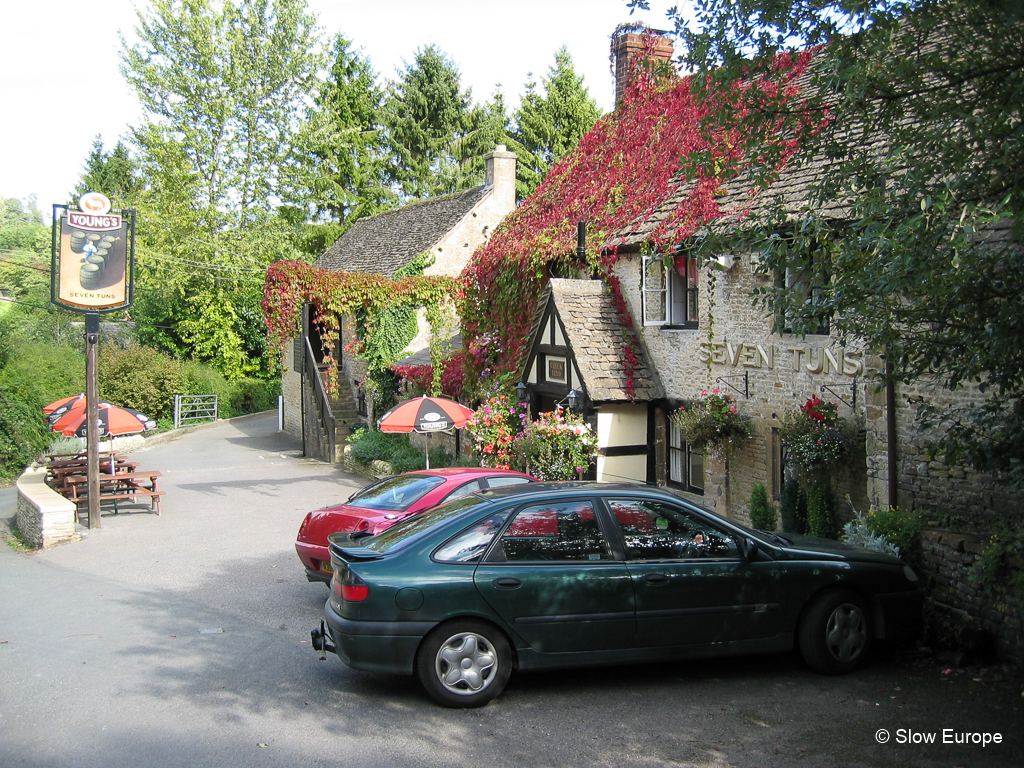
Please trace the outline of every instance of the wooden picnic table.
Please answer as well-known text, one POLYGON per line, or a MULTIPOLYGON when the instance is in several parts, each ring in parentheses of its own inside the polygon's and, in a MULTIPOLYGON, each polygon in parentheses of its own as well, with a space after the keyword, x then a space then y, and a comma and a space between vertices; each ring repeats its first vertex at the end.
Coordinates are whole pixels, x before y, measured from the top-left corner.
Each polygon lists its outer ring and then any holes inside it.
MULTIPOLYGON (((66 477, 87 473, 88 469, 86 460, 69 460, 57 460, 46 466, 46 479, 50 486, 59 493, 66 495, 66 477)), ((127 461, 127 456, 110 453, 102 457, 99 465, 100 470, 109 474, 132 472, 137 471, 139 463, 127 461)))
MULTIPOLYGON (((81 452, 57 454, 45 454, 42 458, 46 460, 46 464, 57 462, 80 460, 85 461, 88 455, 86 450, 81 452)), ((106 450, 102 451, 98 451, 98 455, 102 457, 104 456, 117 455, 117 452, 112 450, 106 450)))
MULTIPOLYGON (((158 478, 162 476, 161 471, 134 471, 130 472, 99 473, 100 502, 114 500, 116 515, 118 501, 137 501, 141 498, 150 498, 151 508, 160 516, 160 497, 166 492, 158 490, 158 478)), ((88 475, 69 475, 64 478, 64 483, 67 490, 66 497, 79 507, 88 503, 88 475)))

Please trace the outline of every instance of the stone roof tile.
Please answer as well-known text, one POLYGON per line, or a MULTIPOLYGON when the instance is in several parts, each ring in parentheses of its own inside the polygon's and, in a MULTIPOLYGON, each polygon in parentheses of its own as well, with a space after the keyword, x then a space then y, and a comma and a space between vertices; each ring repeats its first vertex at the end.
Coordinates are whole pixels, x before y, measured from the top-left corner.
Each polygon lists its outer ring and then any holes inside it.
POLYGON ((476 206, 494 188, 490 185, 413 203, 358 220, 315 262, 314 266, 333 271, 353 271, 392 276, 419 255, 430 250, 476 206))
MULTIPOLYGON (((620 352, 625 342, 622 327, 618 320, 611 296, 605 288, 603 281, 593 280, 552 279, 539 304, 538 319, 542 314, 548 300, 552 301, 565 329, 566 336, 584 381, 588 397, 595 402, 612 402, 629 400, 626 388, 628 380, 620 352)), ((662 396, 662 388, 644 350, 639 367, 633 374, 636 401, 648 401, 662 396)))

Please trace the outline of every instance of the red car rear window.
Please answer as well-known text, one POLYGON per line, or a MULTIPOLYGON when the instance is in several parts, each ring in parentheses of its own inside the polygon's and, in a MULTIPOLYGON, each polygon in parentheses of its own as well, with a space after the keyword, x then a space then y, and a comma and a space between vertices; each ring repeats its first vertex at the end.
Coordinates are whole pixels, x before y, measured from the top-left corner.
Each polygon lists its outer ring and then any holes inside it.
POLYGON ((365 509, 398 512, 404 512, 430 491, 446 481, 443 477, 404 474, 385 479, 360 491, 349 499, 348 504, 365 509))

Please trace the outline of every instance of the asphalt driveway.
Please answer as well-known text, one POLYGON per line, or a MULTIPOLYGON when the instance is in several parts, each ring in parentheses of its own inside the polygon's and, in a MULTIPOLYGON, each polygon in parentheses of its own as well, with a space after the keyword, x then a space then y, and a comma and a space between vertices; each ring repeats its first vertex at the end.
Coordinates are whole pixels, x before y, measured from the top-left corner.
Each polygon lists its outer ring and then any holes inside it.
MULTIPOLYGON (((497 702, 477 711, 444 710, 432 704, 412 680, 353 672, 332 657, 320 662, 307 641, 328 593, 324 585, 307 583, 292 546, 298 525, 307 510, 343 499, 366 480, 301 457, 301 445, 276 431, 275 413, 215 424, 133 453, 144 469, 162 470, 163 516, 139 508, 102 518, 102 527, 78 542, 30 555, 0 545, 0 766, 125 768, 223 766, 496 766, 1018 766, 1024 749, 1020 678, 994 668, 951 669, 931 658, 912 660, 887 651, 867 670, 840 679, 815 676, 792 654, 680 664, 518 675, 497 702), (958 734, 1001 734, 997 745, 943 743, 945 728, 954 742, 958 734)), ((0 490, 0 521, 13 516, 13 489, 0 490)))

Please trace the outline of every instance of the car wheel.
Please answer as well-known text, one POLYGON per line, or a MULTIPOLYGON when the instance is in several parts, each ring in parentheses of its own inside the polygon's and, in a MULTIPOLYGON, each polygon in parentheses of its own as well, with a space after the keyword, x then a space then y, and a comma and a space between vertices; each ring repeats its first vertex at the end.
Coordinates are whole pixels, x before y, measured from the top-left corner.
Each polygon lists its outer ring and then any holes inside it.
POLYGON ((853 671, 865 662, 870 649, 872 633, 868 614, 861 599, 854 593, 846 591, 828 593, 817 598, 806 611, 800 626, 798 635, 800 651, 807 664, 818 673, 834 675, 853 671))
POLYGON ((499 695, 509 679, 512 665, 512 653, 508 642, 500 631, 486 622, 470 619, 451 622, 438 627, 426 636, 417 653, 416 664, 419 680, 429 695, 445 707, 466 708, 483 706, 499 695))

